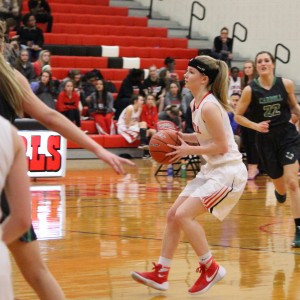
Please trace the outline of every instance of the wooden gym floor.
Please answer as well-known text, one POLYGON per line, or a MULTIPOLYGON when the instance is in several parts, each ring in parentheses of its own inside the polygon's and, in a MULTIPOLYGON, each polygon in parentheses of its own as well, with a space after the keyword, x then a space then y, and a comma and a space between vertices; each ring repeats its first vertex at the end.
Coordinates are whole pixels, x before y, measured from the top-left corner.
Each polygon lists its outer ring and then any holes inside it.
MULTIPOLYGON (((111 169, 98 160, 68 160, 67 165, 67 176, 62 179, 40 179, 32 183, 32 194, 33 222, 40 239, 41 252, 49 267, 65 292, 67 299, 88 300, 104 299, 121 300, 179 300, 196 298, 203 299, 245 300, 257 297, 261 300, 300 300, 300 249, 290 249, 290 243, 293 238, 294 226, 291 216, 289 197, 285 204, 277 204, 274 195, 273 186, 267 176, 259 176, 255 181, 248 181, 244 194, 238 204, 231 213, 222 223, 208 214, 199 218, 205 228, 211 249, 217 261, 227 269, 226 277, 205 294, 196 297, 190 296, 187 291, 197 278, 197 258, 190 246, 183 237, 175 255, 169 279, 171 288, 166 292, 160 292, 140 285, 131 279, 130 274, 132 270, 144 271, 152 269, 152 262, 156 262, 159 257, 162 233, 164 228, 166 212, 188 180, 194 177, 189 172, 186 179, 175 177, 171 180, 164 176, 153 176, 158 166, 153 160, 136 159, 137 168, 127 168, 128 173, 125 177, 115 175, 111 169)), ((23 300, 33 300, 38 299, 20 274, 13 262, 13 276, 16 298, 23 300)))

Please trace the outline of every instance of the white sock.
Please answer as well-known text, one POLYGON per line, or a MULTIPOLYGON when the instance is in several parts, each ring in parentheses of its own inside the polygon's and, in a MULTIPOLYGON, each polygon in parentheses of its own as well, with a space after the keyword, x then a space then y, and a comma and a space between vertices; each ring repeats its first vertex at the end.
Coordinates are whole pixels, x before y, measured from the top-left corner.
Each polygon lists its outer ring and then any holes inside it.
POLYGON ((208 252, 201 256, 199 256, 199 260, 201 264, 205 264, 206 265, 211 261, 212 255, 210 251, 208 251, 208 252))
POLYGON ((162 271, 168 271, 170 269, 172 261, 172 259, 170 259, 160 256, 159 259, 158 264, 161 264, 162 266, 161 272, 162 271))

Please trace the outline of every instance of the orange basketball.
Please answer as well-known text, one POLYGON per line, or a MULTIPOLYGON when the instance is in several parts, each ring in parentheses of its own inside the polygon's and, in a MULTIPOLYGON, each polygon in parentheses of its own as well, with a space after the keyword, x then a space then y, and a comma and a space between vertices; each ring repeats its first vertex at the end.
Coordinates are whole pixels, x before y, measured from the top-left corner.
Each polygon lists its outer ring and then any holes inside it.
POLYGON ((152 158, 157 162, 163 164, 168 164, 170 163, 170 159, 172 159, 172 156, 166 156, 166 154, 172 152, 174 149, 168 146, 167 145, 167 144, 174 145, 180 145, 181 143, 178 137, 178 135, 176 131, 172 130, 162 130, 157 132, 156 132, 152 137, 149 143, 149 151, 152 158))

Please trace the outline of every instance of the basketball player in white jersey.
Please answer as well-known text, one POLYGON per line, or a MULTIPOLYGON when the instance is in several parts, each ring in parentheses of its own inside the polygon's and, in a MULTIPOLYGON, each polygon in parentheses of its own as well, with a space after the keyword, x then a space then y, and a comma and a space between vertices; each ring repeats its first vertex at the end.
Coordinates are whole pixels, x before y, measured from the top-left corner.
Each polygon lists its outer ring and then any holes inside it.
POLYGON ((28 230, 31 224, 31 206, 29 186, 29 179, 27 175, 27 169, 24 146, 21 139, 14 128, 10 124, 8 121, 1 117, 0 118, 0 158, 0 192, 5 189, 11 212, 9 216, 0 226, 0 300, 14 300, 11 279, 11 269, 9 256, 7 247, 5 246, 16 240, 21 235, 28 230))
POLYGON ((221 221, 225 218, 236 204, 242 194, 247 181, 247 169, 242 161, 242 157, 235 142, 227 113, 230 109, 227 101, 228 95, 228 68, 225 62, 217 60, 207 56, 199 56, 190 60, 185 77, 186 87, 190 89, 194 97, 191 103, 192 115, 192 120, 195 132, 190 134, 178 133, 183 144, 171 147, 175 149, 171 154, 174 162, 189 155, 202 155, 207 163, 202 167, 196 178, 190 181, 181 193, 169 211, 167 217, 167 223, 163 238, 161 253, 158 263, 154 263, 154 272, 133 272, 132 277, 138 282, 159 290, 168 290, 168 276, 173 256, 179 242, 181 230, 185 234, 199 259, 200 266, 196 270, 201 274, 193 286, 188 290, 190 294, 202 294, 225 276, 226 270, 215 261, 209 248, 204 229, 200 223, 194 219, 198 216, 208 212, 221 221))

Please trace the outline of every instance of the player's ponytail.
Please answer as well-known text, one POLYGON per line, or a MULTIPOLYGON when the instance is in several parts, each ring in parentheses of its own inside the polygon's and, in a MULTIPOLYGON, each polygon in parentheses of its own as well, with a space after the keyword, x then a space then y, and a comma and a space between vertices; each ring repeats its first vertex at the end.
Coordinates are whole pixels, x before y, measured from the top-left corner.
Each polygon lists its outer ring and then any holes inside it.
POLYGON ((13 70, 4 57, 2 53, 4 49, 5 45, 5 40, 6 22, 0 19, 0 79, 1 77, 0 84, 0 91, 4 98, 4 99, 19 117, 23 117, 23 109, 22 100, 24 96, 22 89, 13 72, 13 70))
POLYGON ((228 69, 227 64, 223 61, 215 59, 209 56, 199 56, 194 59, 207 66, 206 74, 209 78, 209 83, 208 88, 214 95, 219 101, 226 111, 232 111, 232 110, 228 102, 228 69))

